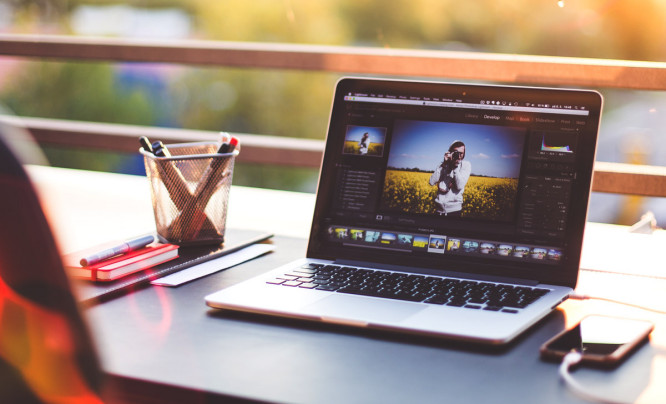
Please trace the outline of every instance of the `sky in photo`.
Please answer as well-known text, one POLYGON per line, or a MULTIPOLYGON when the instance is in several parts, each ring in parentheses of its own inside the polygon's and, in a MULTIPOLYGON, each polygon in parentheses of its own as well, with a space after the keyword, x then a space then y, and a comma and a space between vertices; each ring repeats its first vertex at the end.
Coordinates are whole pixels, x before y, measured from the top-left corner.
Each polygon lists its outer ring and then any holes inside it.
POLYGON ((384 144, 386 132, 386 128, 380 127, 357 126, 353 125, 348 125, 345 140, 350 141, 358 142, 362 139, 363 134, 367 132, 369 136, 369 143, 377 143, 384 144))
POLYGON ((444 154, 455 140, 460 140, 465 143, 466 153, 464 160, 470 162, 472 167, 472 175, 478 175, 507 178, 518 178, 524 146, 526 131, 522 128, 424 121, 398 120, 394 125, 389 157, 388 166, 396 168, 416 168, 426 171, 433 171, 443 160, 444 154))

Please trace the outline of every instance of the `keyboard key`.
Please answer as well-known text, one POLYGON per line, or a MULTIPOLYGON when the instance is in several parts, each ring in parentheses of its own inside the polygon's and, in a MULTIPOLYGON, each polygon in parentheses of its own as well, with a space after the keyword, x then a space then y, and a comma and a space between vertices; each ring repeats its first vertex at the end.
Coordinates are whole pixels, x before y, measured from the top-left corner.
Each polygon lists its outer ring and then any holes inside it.
POLYGON ((298 279, 298 276, 291 275, 285 274, 280 276, 279 275, 278 279, 282 279, 288 281, 298 279))
POLYGON ((472 299, 468 299, 468 303, 477 304, 484 304, 486 301, 486 299, 482 298, 470 298, 472 299))
POLYGON ((326 285, 319 285, 314 289, 325 291, 334 291, 338 288, 337 287, 326 285))
POLYGON ((284 286, 296 287, 301 285, 302 283, 302 282, 290 280, 283 283, 281 284, 284 286))
POLYGON ((433 296, 423 301, 426 303, 442 305, 448 302, 448 297, 437 296, 433 296))
POLYGON ((310 278, 314 277, 314 275, 309 273, 300 273, 296 271, 292 272, 290 272, 285 275, 288 276, 293 276, 299 278, 310 278))

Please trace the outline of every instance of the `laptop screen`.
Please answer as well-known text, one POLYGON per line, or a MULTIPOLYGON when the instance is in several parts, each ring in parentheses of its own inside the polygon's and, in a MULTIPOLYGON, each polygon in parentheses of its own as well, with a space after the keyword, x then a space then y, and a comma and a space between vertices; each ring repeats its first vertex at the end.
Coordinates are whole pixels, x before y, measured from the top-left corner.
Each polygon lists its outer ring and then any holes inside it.
POLYGON ((343 79, 338 84, 334 99, 308 253, 308 257, 368 262, 528 279, 563 284, 575 284, 582 243, 601 108, 601 95, 591 91, 358 79, 343 79))

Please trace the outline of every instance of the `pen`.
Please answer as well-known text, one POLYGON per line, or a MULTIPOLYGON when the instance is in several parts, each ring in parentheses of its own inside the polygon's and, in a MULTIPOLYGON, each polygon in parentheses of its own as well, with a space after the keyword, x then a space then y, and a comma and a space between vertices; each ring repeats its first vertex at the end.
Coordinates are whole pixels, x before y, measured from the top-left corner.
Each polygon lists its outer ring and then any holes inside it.
POLYGON ((80 264, 85 267, 112 257, 118 255, 142 248, 154 241, 154 235, 147 235, 149 236, 144 236, 131 240, 129 240, 119 245, 98 252, 89 256, 85 257, 80 260, 80 264))
POLYGON ((146 136, 143 136, 139 138, 139 140, 140 144, 145 151, 150 153, 154 154, 154 152, 152 146, 150 142, 146 136))
POLYGON ((223 149, 226 149, 231 138, 231 134, 230 136, 227 132, 220 132, 221 138, 220 142, 220 146, 218 149, 217 153, 219 154, 224 153, 223 149))
POLYGON ((233 151, 238 143, 238 139, 235 137, 231 137, 231 138, 228 143, 226 142, 222 143, 222 144, 217 152, 221 154, 234 152, 233 151))
POLYGON ((156 141, 152 143, 152 150, 155 156, 162 157, 172 157, 171 154, 162 141, 156 141))
POLYGON ((239 142, 238 138, 234 137, 232 137, 229 143, 230 145, 228 152, 228 153, 232 153, 238 146, 239 148, 239 142))

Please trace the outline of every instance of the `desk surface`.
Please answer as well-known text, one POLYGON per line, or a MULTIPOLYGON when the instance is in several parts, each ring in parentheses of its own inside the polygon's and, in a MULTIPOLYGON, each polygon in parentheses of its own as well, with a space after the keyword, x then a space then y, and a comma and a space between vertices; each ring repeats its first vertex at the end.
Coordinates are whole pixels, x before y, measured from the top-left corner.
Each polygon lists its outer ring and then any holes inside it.
MULTIPOLYGON (((574 373, 577 379, 591 389, 617 399, 649 403, 666 401, 666 386, 660 385, 666 374, 666 316, 599 301, 567 302, 511 345, 499 349, 436 340, 209 310, 202 297, 304 255, 314 199, 312 195, 234 187, 231 192, 229 226, 275 232, 276 252, 177 288, 149 287, 87 309, 85 313, 90 322, 107 372, 125 377, 177 387, 199 398, 214 399, 224 397, 299 403, 328 402, 446 402, 580 403, 558 380, 557 365, 540 361, 537 348, 550 337, 588 313, 615 314, 652 319, 657 325, 649 342, 614 371, 581 368, 574 373)), ((38 185, 63 251, 69 251, 102 241, 101 237, 122 238, 153 229, 152 215, 146 178, 38 167, 30 167, 30 172, 38 185), (112 212, 99 216, 99 211, 112 212)), ((627 234, 624 227, 590 224, 583 261, 591 270, 581 271, 579 286, 581 292, 665 308, 666 279, 601 272, 608 261, 594 258, 610 252, 631 263, 647 258, 629 259, 617 247, 625 239, 632 243, 654 242, 627 234), (610 248, 597 240, 604 236, 610 248)))

